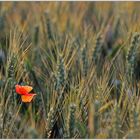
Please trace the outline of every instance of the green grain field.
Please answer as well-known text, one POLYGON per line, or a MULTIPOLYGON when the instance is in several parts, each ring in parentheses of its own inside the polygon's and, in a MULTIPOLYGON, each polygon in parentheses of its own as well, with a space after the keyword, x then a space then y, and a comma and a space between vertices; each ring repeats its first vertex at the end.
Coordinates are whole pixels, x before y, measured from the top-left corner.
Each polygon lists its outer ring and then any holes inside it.
POLYGON ((140 16, 139 12, 140 6, 140 2, 75 2, 35 2, 31 2, 0 2, 0 138, 53 138, 71 138, 75 139, 80 138, 87 139, 92 138, 96 139, 101 138, 106 139, 110 138, 114 139, 118 138, 140 138, 140 47, 140 16), (26 103, 22 101, 21 95, 17 94, 15 86, 17 85, 33 87, 32 93, 36 94, 31 102, 26 103))

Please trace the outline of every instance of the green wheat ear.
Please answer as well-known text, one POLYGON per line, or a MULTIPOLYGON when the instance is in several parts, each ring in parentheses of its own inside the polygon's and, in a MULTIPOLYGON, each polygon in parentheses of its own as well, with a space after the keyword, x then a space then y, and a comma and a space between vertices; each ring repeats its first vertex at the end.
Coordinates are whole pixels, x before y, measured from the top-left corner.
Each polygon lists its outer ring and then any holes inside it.
POLYGON ((87 76, 88 68, 88 64, 87 51, 88 51, 87 46, 87 42, 86 42, 84 47, 82 51, 82 57, 83 71, 83 76, 86 77, 87 76))
POLYGON ((53 127, 55 122, 55 112, 53 108, 51 108, 48 114, 47 120, 46 133, 47 138, 51 138, 50 137, 52 130, 53 127))
POLYGON ((120 133, 120 129, 121 127, 120 123, 121 121, 119 115, 120 117, 120 110, 116 101, 114 108, 114 112, 112 118, 112 137, 115 138, 119 138, 120 134, 119 136, 120 133))
POLYGON ((132 38, 131 43, 131 44, 128 51, 126 56, 127 64, 127 76, 129 79, 129 81, 134 80, 134 72, 136 63, 137 59, 136 61, 137 50, 139 46, 140 38, 140 34, 139 33, 135 33, 132 38))
POLYGON ((84 98, 82 97, 81 96, 80 102, 81 116, 84 123, 86 123, 87 126, 88 123, 88 112, 86 106, 86 102, 84 102, 84 98))
POLYGON ((137 112, 135 107, 133 104, 129 112, 130 126, 130 132, 128 136, 128 137, 132 136, 130 137, 136 138, 136 131, 138 128, 138 112, 137 112))
POLYGON ((8 76, 7 74, 8 78, 14 78, 15 74, 14 76, 15 71, 16 59, 16 57, 15 56, 11 56, 13 57, 9 60, 8 69, 8 76))
POLYGON ((94 106, 94 136, 96 137, 98 135, 100 128, 100 116, 99 111, 100 105, 100 101, 96 100, 95 99, 94 106))
POLYGON ((51 21, 48 13, 46 11, 45 13, 46 19, 46 23, 47 31, 48 39, 53 40, 54 38, 53 39, 53 34, 51 26, 51 21))
POLYGON ((69 110, 69 117, 68 126, 69 138, 73 138, 75 133, 75 117, 76 105, 75 104, 71 104, 69 110))
POLYGON ((8 79, 10 79, 9 82, 8 86, 9 84, 9 90, 8 88, 9 92, 9 94, 12 90, 12 94, 9 103, 10 101, 11 105, 15 106, 16 104, 16 94, 14 94, 15 92, 14 93, 15 89, 14 88, 16 81, 15 82, 16 77, 15 79, 16 68, 17 60, 15 56, 12 56, 12 57, 8 66, 9 66, 8 69, 8 79))
POLYGON ((96 38, 95 46, 92 54, 92 62, 95 66, 96 68, 97 76, 101 75, 101 70, 103 65, 102 61, 101 57, 102 58, 104 46, 103 45, 104 41, 103 43, 103 38, 101 33, 99 33, 96 38))
POLYGON ((61 91, 63 87, 65 87, 66 71, 65 73, 64 61, 61 55, 59 57, 57 69, 56 82, 56 86, 55 87, 56 91, 60 92, 60 89, 61 91))
POLYGON ((98 34, 96 38, 95 48, 93 52, 92 59, 92 60, 96 66, 99 62, 99 58, 101 54, 102 48, 103 43, 101 34, 98 34))

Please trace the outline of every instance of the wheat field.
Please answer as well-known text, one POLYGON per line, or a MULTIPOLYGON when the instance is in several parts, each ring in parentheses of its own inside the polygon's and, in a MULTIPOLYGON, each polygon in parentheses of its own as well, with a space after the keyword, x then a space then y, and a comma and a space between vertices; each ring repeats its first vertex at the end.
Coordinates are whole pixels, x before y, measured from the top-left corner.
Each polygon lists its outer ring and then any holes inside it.
POLYGON ((140 2, 93 2, 35 2, 31 2, 0 2, 0 138, 53 138, 71 138, 75 139, 80 138, 87 139, 92 138, 96 139, 101 138, 106 139, 110 138, 114 139, 119 138, 140 138, 140 97, 139 95, 140 83, 140 17, 139 12, 140 2), (25 86, 30 86, 34 89, 30 93, 19 95, 16 89, 16 85, 25 86), (25 102, 23 96, 28 96, 32 93, 37 95, 29 102, 25 102))

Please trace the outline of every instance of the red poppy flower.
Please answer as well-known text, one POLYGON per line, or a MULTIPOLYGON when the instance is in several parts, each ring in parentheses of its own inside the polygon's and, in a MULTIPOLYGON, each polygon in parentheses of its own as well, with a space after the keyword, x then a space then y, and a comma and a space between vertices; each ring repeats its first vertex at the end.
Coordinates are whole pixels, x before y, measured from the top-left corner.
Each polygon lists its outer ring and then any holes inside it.
POLYGON ((21 98, 22 102, 31 102, 33 98, 36 94, 24 94, 26 95, 21 95, 21 98))
POLYGON ((29 93, 33 88, 30 86, 24 86, 16 85, 15 88, 16 88, 16 92, 21 95, 24 95, 29 93))
POLYGON ((20 94, 21 96, 22 103, 23 102, 31 102, 33 98, 36 94, 30 93, 29 93, 33 88, 30 86, 23 86, 17 85, 15 86, 17 94, 20 94))

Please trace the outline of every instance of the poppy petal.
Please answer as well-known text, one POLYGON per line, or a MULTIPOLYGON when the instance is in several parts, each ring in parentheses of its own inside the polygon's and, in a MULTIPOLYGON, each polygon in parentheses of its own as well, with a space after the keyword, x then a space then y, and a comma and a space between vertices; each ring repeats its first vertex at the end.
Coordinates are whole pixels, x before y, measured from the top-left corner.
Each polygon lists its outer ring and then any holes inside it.
POLYGON ((21 95, 28 94, 28 92, 23 88, 21 87, 23 86, 17 85, 14 87, 16 88, 16 92, 21 95))
POLYGON ((33 98, 36 94, 28 94, 24 95, 21 95, 22 102, 31 102, 33 98))
POLYGON ((33 88, 30 86, 22 86, 22 88, 23 88, 29 93, 33 88))

